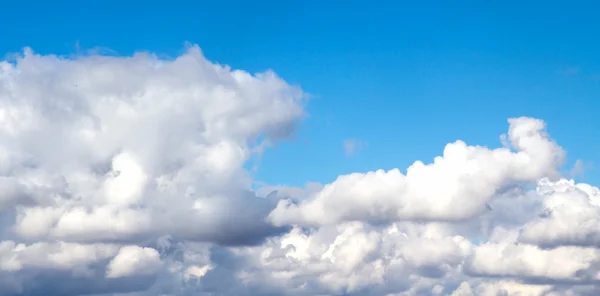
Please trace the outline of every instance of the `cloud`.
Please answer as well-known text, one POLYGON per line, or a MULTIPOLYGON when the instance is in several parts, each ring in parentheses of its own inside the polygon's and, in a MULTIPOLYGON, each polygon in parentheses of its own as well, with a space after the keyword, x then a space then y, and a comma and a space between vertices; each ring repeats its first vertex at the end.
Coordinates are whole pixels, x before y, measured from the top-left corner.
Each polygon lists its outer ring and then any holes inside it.
POLYGON ((34 54, 30 48, 13 60, 0 62, 0 295, 471 295, 599 295, 600 189, 590 184, 581 184, 560 175, 566 151, 552 139, 543 120, 526 117, 508 119, 508 131, 503 137, 504 148, 493 149, 458 140, 443 147, 432 163, 414 162, 410 167, 342 175, 330 184, 308 183, 303 188, 263 183, 259 188, 244 167, 255 153, 269 153, 267 145, 291 136, 304 115, 305 98, 301 90, 288 84, 272 72, 253 74, 209 62, 195 45, 178 57, 164 60, 145 52, 126 57, 93 54, 68 58, 34 54))
POLYGON ((502 148, 492 150, 478 146, 469 146, 460 140, 447 145, 442 156, 436 158, 433 163, 427 164, 417 161, 403 174, 397 169, 386 171, 381 170, 365 173, 356 173, 338 177, 336 181, 328 185, 312 199, 304 201, 299 205, 286 203, 283 199, 269 217, 276 224, 294 224, 310 226, 360 220, 372 221, 416 220, 463 220, 472 218, 485 210, 486 203, 491 200, 500 188, 516 183, 531 183, 543 177, 557 176, 557 170, 564 160, 564 151, 544 132, 545 124, 542 120, 521 117, 509 119, 510 125, 508 135, 510 142, 516 151, 502 148))
POLYGON ((366 145, 366 143, 361 141, 357 139, 351 138, 352 139, 348 139, 344 140, 343 144, 344 152, 347 157, 350 157, 354 155, 360 150, 364 148, 366 145))
POLYGON ((243 165, 263 142, 273 142, 289 136, 304 115, 302 90, 289 85, 270 71, 254 75, 207 61, 198 47, 192 46, 182 55, 170 60, 160 59, 150 53, 139 53, 129 57, 91 55, 68 58, 49 55, 38 55, 28 48, 13 60, 0 62, 0 186, 4 189, 0 195, 0 205, 8 237, 25 241, 53 242, 57 241, 72 244, 93 244, 103 243, 127 245, 106 266, 108 279, 145 273, 158 268, 159 257, 155 250, 142 247, 147 243, 165 236, 178 240, 217 243, 227 245, 254 244, 283 230, 268 223, 264 219, 274 206, 271 201, 258 197, 250 189, 252 180, 243 165))
MULTIPOLYGON (((149 54, 137 54, 131 57, 88 56, 73 59, 36 55, 29 49, 13 63, 3 62, 0 95, 2 102, 2 129, 3 173, 8 176, 7 185, 31 198, 19 200, 35 204, 17 208, 15 230, 18 235, 31 239, 58 239, 68 241, 138 241, 166 234, 192 240, 234 243, 258 239, 275 231, 272 226, 260 221, 270 210, 269 202, 254 197, 249 190, 250 177, 242 168, 252 152, 251 142, 260 136, 271 141, 286 137, 303 115, 301 91, 290 86, 270 72, 253 75, 208 62, 197 47, 191 47, 185 54, 173 60, 161 60, 149 54), (192 224, 201 225, 192 229, 183 226, 192 224), (246 225, 242 231, 236 225, 246 225), (36 192, 45 193, 41 199, 36 192)), ((7 196, 6 203, 15 203, 7 196)))
POLYGON ((544 194, 543 207, 540 217, 525 224, 521 230, 520 237, 522 241, 547 247, 564 246, 594 246, 600 244, 600 190, 587 184, 576 184, 572 181, 563 180, 559 183, 551 183, 543 182, 540 187, 540 194, 544 194))
POLYGON ((582 160, 581 159, 577 159, 569 172, 570 177, 573 178, 584 175, 586 171, 592 169, 593 167, 592 163, 586 163, 582 160))
POLYGON ((558 69, 558 73, 565 76, 571 76, 576 75, 580 73, 580 68, 575 66, 570 66, 563 69, 559 70, 558 69))
POLYGON ((159 269, 162 264, 159 253, 154 248, 143 248, 135 245, 133 246, 123 246, 118 253, 110 262, 107 267, 106 278, 117 278, 135 275, 139 275, 154 274, 159 269))

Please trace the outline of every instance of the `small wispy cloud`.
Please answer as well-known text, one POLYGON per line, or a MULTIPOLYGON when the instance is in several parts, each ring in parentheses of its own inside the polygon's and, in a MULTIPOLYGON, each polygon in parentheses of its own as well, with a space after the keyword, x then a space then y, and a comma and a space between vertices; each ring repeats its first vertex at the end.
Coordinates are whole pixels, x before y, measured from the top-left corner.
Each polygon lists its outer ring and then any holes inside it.
POLYGON ((590 163, 586 163, 581 160, 582 159, 577 159, 570 171, 570 177, 572 178, 583 175, 587 169, 588 170, 591 169, 592 165, 590 163))
POLYGON ((343 147, 346 157, 350 157, 354 155, 360 150, 366 147, 366 142, 353 138, 349 138, 351 139, 346 139, 343 143, 343 147))
POLYGON ((557 71, 557 73, 563 75, 567 76, 571 76, 576 75, 580 73, 580 68, 575 66, 570 66, 565 68, 564 68, 557 71))

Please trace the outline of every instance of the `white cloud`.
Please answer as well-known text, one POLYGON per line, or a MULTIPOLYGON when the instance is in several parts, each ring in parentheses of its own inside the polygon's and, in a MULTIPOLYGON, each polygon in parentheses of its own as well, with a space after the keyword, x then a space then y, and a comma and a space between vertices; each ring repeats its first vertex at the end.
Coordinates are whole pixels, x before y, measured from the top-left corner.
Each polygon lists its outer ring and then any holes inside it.
POLYGON ((511 151, 507 148, 491 149, 478 146, 467 146, 462 140, 447 145, 442 156, 435 158, 433 163, 427 165, 417 160, 404 175, 397 169, 364 173, 357 173, 341 176, 334 182, 328 185, 312 199, 304 201, 298 206, 281 200, 270 216, 275 224, 321 225, 356 220, 382 220, 387 221, 412 219, 423 220, 459 220, 470 219, 484 211, 487 202, 502 188, 519 182, 532 183, 543 177, 555 177, 564 157, 564 152, 544 133, 545 123, 540 120, 522 117, 508 120, 510 124, 508 138, 516 151, 511 151))
MULTIPOLYGON (((466 268, 470 273, 481 276, 511 277, 524 278, 540 278, 548 280, 579 281, 590 279, 580 277, 587 276, 581 271, 587 271, 592 268, 592 264, 597 263, 599 258, 597 250, 588 248, 566 247, 560 247, 550 250, 543 250, 536 246, 509 243, 507 244, 489 243, 476 247, 474 252, 468 260, 466 268)), ((598 275, 594 274, 592 280, 598 275)))
POLYGON ((598 246, 600 242, 600 190, 587 184, 576 184, 572 181, 563 180, 557 183, 551 183, 543 180, 538 187, 539 194, 543 196, 543 207, 540 211, 540 217, 525 224, 521 230, 520 240, 525 242, 534 243, 546 247, 553 247, 562 245, 577 246, 598 246))
MULTIPOLYGON (((250 143, 260 135, 272 140, 284 137, 293 130, 294 123, 303 116, 301 92, 290 86, 270 72, 253 76, 245 72, 210 63, 201 54, 197 47, 190 47, 187 53, 168 62, 147 54, 138 54, 132 57, 113 57, 91 56, 70 60, 57 57, 36 55, 29 50, 14 63, 3 62, 2 67, 0 94, 1 112, 0 146, 6 160, 3 170, 11 179, 12 188, 32 197, 22 201, 35 204, 17 208, 16 230, 19 235, 32 239, 58 239, 72 241, 136 240, 154 237, 158 234, 172 234, 185 239, 231 242, 259 239, 275 230, 260 219, 270 210, 268 202, 250 196, 250 178, 243 168, 251 153, 250 143), (192 230, 185 226, 192 224, 203 225, 192 230), (44 198, 37 198, 35 192, 44 192, 44 198), (243 232, 234 225, 245 225, 243 232), (193 209, 201 203, 205 208, 193 209)), ((3 199, 10 205, 14 195, 3 199)))
POLYGON ((135 245, 133 246, 123 246, 118 253, 110 262, 107 267, 107 271, 106 276, 109 278, 116 278, 142 274, 143 275, 156 273, 155 272, 160 268, 162 264, 159 253, 155 249, 149 248, 143 248, 135 245))
POLYGON ((114 245, 100 244, 80 244, 59 242, 55 243, 41 242, 28 245, 11 241, 2 241, 0 244, 0 269, 6 271, 19 271, 24 269, 39 268, 52 268, 66 270, 74 270, 78 267, 82 268, 99 261, 110 258, 117 253, 118 247, 114 245))
POLYGON ((14 61, 0 63, 0 295, 496 295, 599 295, 599 191, 595 186, 559 178, 565 152, 546 132, 544 120, 524 117, 509 119, 508 133, 502 138, 505 148, 493 149, 457 141, 446 145, 441 155, 428 165, 418 160, 403 173, 398 169, 356 173, 340 176, 330 184, 309 183, 303 188, 266 184, 253 192, 254 181, 244 168, 253 153, 261 153, 272 143, 290 135, 304 115, 302 92, 270 72, 254 75, 208 62, 196 46, 171 61, 140 53, 130 57, 83 56, 71 59, 35 54, 28 50, 14 61))

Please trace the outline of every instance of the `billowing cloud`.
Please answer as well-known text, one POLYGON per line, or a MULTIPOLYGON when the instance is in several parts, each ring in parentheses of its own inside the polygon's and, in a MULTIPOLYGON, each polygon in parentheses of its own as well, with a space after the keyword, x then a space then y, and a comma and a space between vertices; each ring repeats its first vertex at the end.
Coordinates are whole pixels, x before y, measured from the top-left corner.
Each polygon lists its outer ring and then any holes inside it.
POLYGON ((133 275, 140 275, 153 274, 162 264, 158 251, 152 248, 144 248, 137 246, 123 246, 119 251, 119 252, 110 262, 107 267, 107 271, 106 278, 114 278, 125 277, 133 275))
POLYGON ((1 170, 5 176, 2 185, 8 189, 2 202, 16 211, 15 233, 29 239, 56 239, 68 241, 139 241, 167 234, 192 240, 234 243, 257 240, 277 231, 262 220, 271 207, 266 200, 257 198, 249 191, 251 180, 243 168, 257 139, 277 140, 293 131, 295 122, 303 116, 302 93, 270 72, 254 75, 211 63, 204 58, 197 47, 192 47, 184 54, 172 60, 161 60, 149 54, 139 54, 129 57, 86 56, 71 60, 53 56, 39 56, 28 50, 13 63, 2 62, 0 78, 0 149, 3 158, 1 170))
POLYGON ((457 141, 440 148, 441 155, 428 164, 418 160, 411 167, 341 175, 331 184, 309 183, 303 188, 267 184, 253 191, 254 181, 244 167, 255 153, 268 153, 269 144, 290 136, 304 116, 304 93, 270 72, 253 75, 208 61, 194 45, 175 59, 161 59, 145 52, 126 57, 93 55, 70 58, 36 54, 28 49, 14 59, 0 63, 0 295, 444 295, 598 295, 600 275, 600 189, 590 184, 579 184, 560 175, 566 151, 552 139, 543 120, 526 117, 508 119, 508 132, 500 138, 505 147, 493 149, 457 141))
POLYGON ((508 148, 490 149, 478 146, 469 146, 460 140, 445 147, 443 156, 437 157, 431 165, 417 161, 403 174, 397 169, 386 171, 381 170, 365 173, 357 173, 341 176, 333 183, 328 185, 311 199, 304 201, 298 205, 282 200, 270 217, 275 224, 294 224, 312 226, 358 220, 372 221, 377 220, 391 221, 396 220, 450 220, 454 221, 472 218, 485 210, 486 204, 501 188, 518 183, 533 183, 540 178, 557 176, 557 168, 563 162, 564 151, 545 134, 545 123, 541 120, 523 117, 510 119, 508 138, 515 151, 508 148))
POLYGON ((538 190, 540 195, 544 196, 543 208, 538 218, 524 225, 520 234, 520 240, 524 242, 533 243, 546 247, 554 247, 563 245, 572 246, 600 246, 600 189, 586 184, 576 184, 572 181, 563 180, 557 183, 541 182, 538 190))

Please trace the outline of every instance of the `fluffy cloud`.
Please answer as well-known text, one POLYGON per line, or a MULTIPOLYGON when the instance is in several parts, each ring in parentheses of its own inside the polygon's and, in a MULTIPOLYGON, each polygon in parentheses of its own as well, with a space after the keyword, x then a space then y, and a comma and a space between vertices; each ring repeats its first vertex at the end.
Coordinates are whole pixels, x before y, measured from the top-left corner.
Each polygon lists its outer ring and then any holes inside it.
POLYGON ((295 224, 313 226, 358 220, 369 221, 382 220, 386 221, 403 220, 459 220, 470 219, 484 211, 487 203, 501 188, 521 182, 534 182, 540 178, 557 175, 556 169, 563 161, 564 151, 549 138, 544 131, 545 123, 541 120, 523 117, 510 119, 508 139, 516 151, 512 151, 508 148, 493 149, 477 146, 467 146, 462 140, 445 146, 443 156, 435 158, 434 162, 427 165, 420 161, 415 162, 404 175, 398 169, 352 174, 339 177, 312 198, 304 201, 299 205, 282 200, 270 216, 275 224, 295 224))
POLYGON ((540 245, 546 247, 553 247, 562 245, 579 246, 600 246, 600 189, 586 184, 576 184, 572 181, 563 180, 557 183, 541 182, 538 190, 540 195, 544 196, 543 209, 538 218, 528 223, 522 228, 520 236, 521 241, 540 245))
POLYGON ((70 58, 35 54, 30 50, 0 65, 0 295, 432 295, 597 295, 600 277, 600 189, 561 178, 560 171, 566 152, 547 134, 544 120, 525 117, 508 119, 508 132, 501 137, 504 148, 491 149, 458 141, 448 144, 432 163, 417 161, 404 172, 398 169, 341 175, 331 184, 307 183, 305 189, 269 184, 252 191, 253 180, 244 167, 254 154, 293 133, 304 114, 303 92, 269 72, 254 75, 207 61, 197 47, 190 47, 183 55, 167 60, 143 52, 129 57, 85 56, 70 58))
POLYGON ((125 277, 133 275, 138 275, 153 274, 162 264, 158 251, 152 248, 144 248, 137 246, 125 246, 120 249, 118 254, 111 260, 107 267, 107 271, 106 278, 114 278, 125 277))
POLYGON ((251 180, 242 165, 251 157, 253 145, 259 145, 258 139, 272 141, 288 135, 303 115, 301 91, 290 86, 269 71, 255 76, 211 63, 204 58, 197 47, 191 47, 187 53, 173 60, 161 60, 149 54, 138 54, 132 57, 88 56, 70 60, 52 56, 39 56, 28 50, 13 63, 2 62, 0 76, 0 149, 3 161, 0 169, 5 176, 2 185, 8 189, 1 201, 16 212, 15 233, 29 239, 58 239, 68 241, 137 241, 167 234, 183 239, 237 243, 256 240, 278 231, 261 219, 270 211, 269 202, 255 198, 249 190, 251 180))

